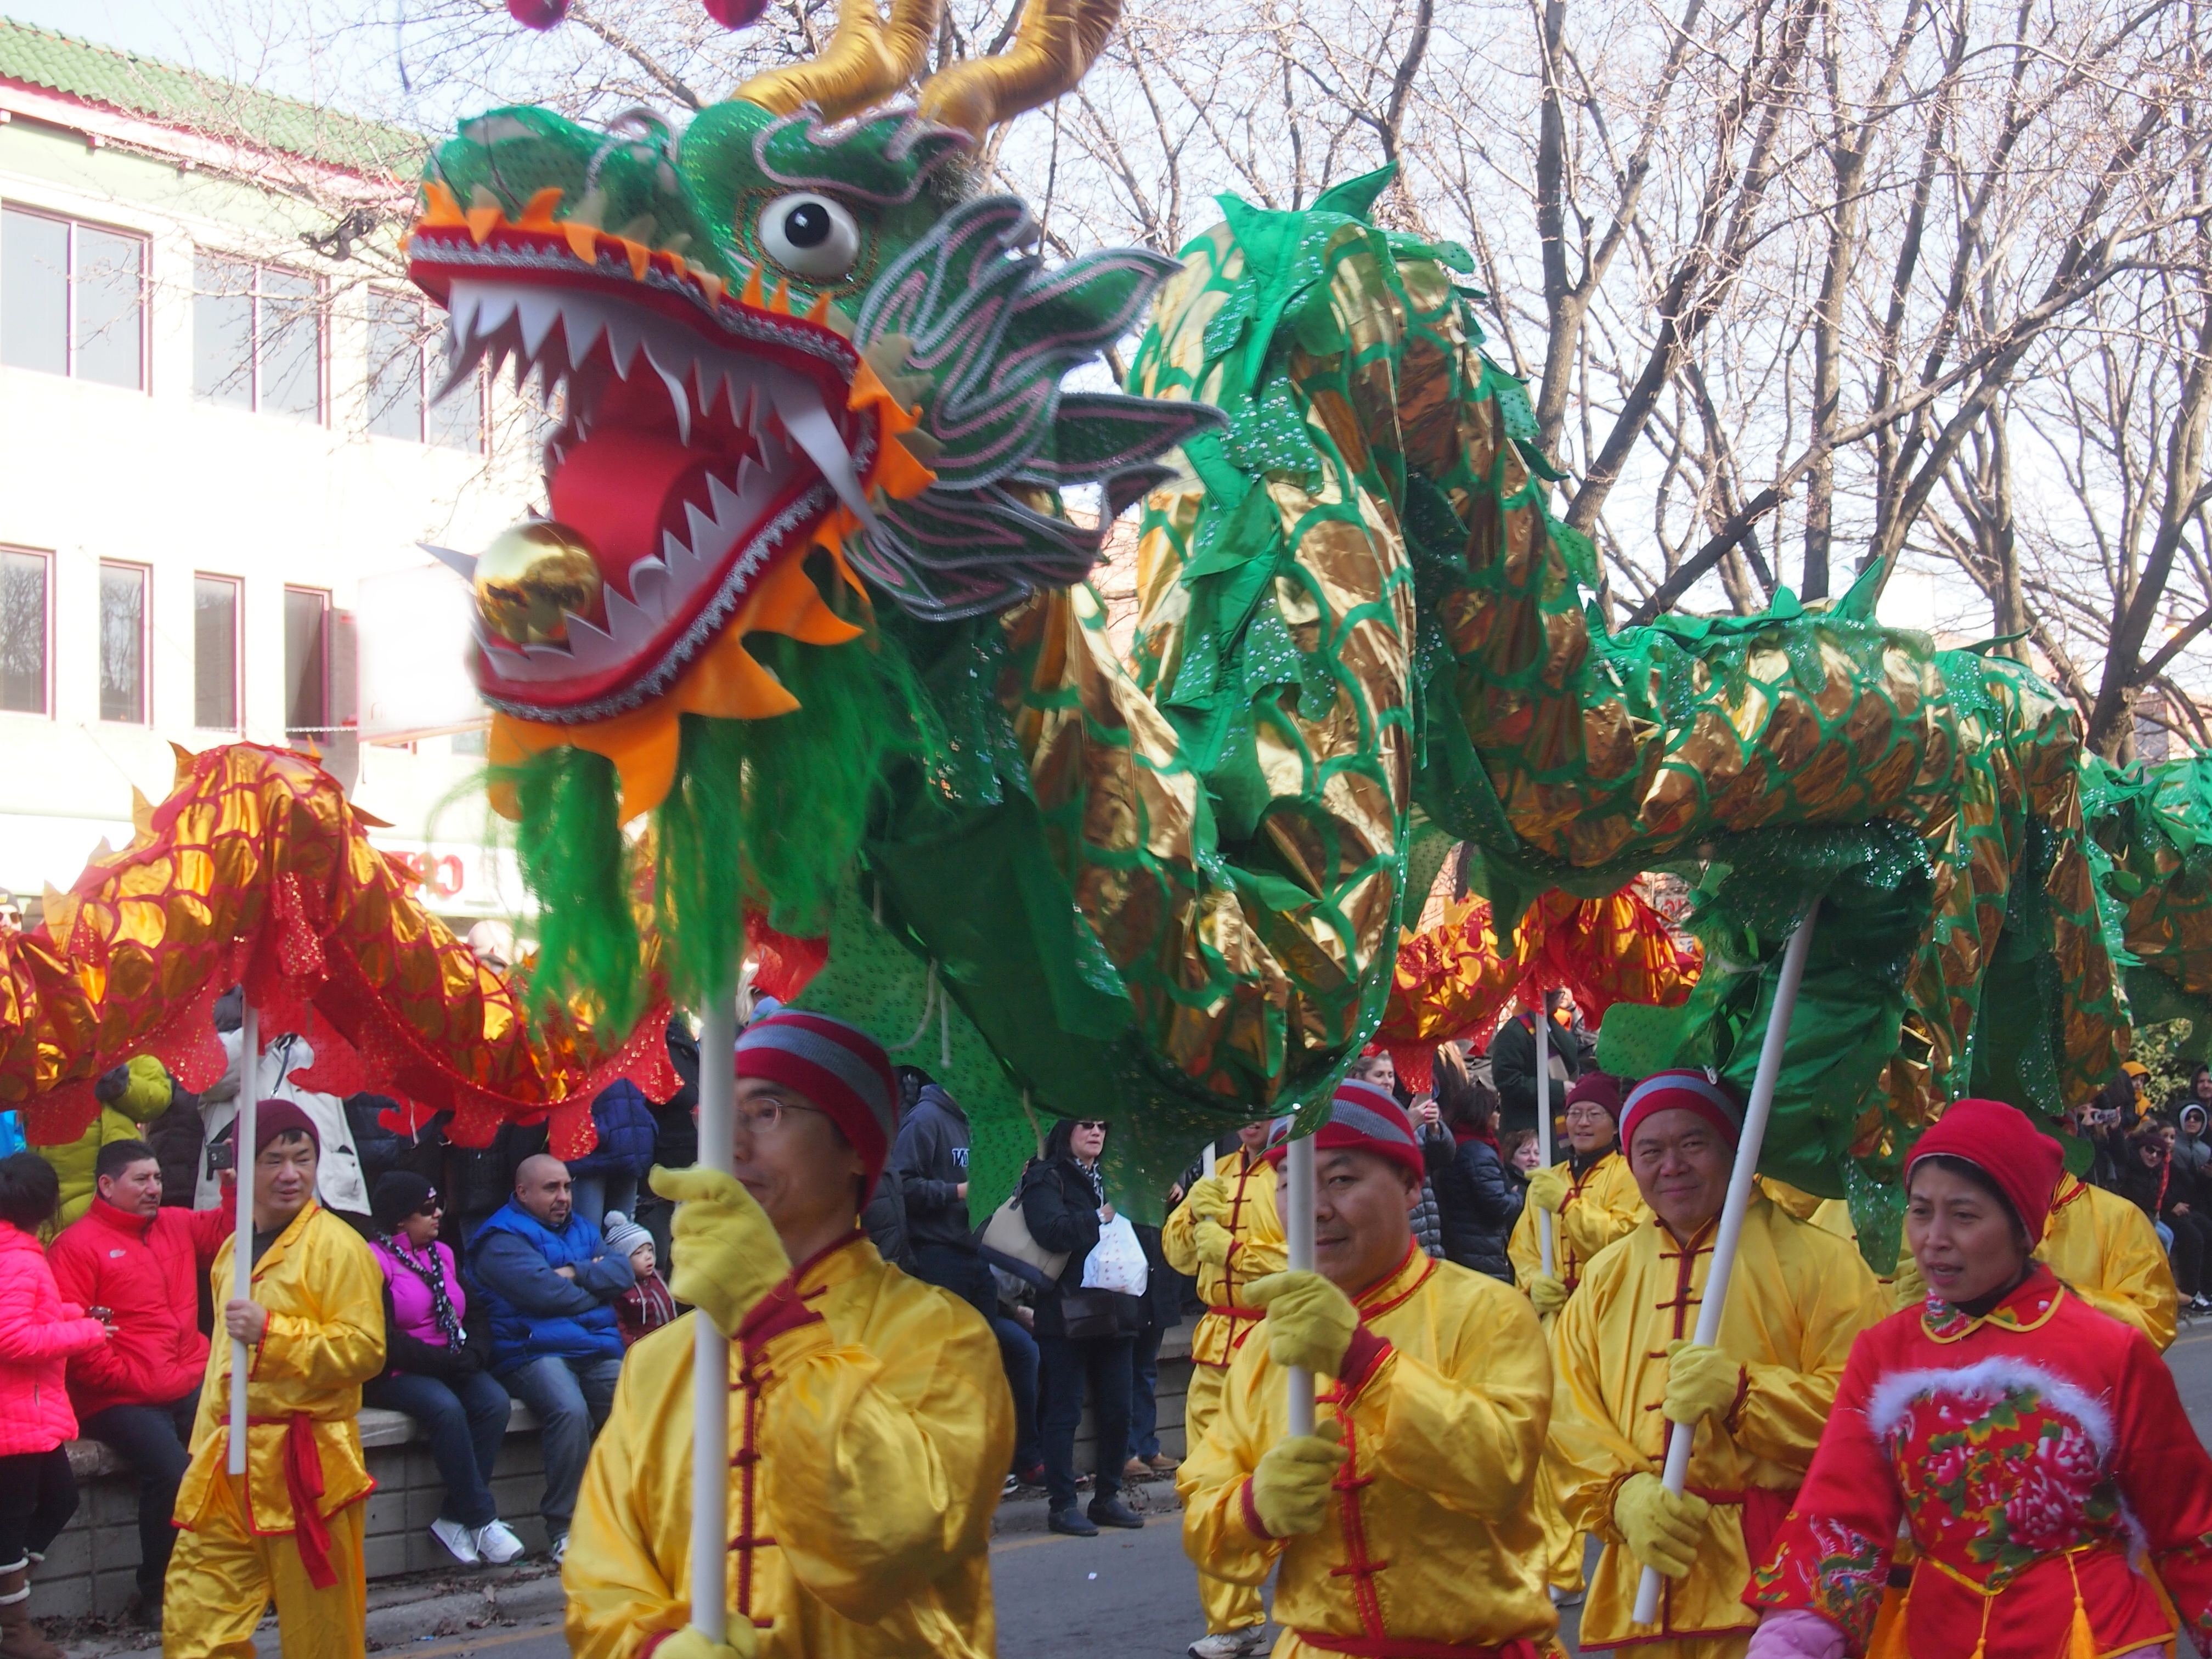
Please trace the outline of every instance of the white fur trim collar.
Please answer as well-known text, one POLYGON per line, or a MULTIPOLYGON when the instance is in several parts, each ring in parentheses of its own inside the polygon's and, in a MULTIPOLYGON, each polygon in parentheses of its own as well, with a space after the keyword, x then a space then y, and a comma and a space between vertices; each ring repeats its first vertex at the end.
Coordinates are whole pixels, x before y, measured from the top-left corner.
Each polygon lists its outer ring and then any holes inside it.
POLYGON ((1899 1427, 1907 1408, 1917 1399, 1944 1395, 1993 1401, 2009 1392, 2033 1390, 2048 1404, 2079 1423, 2097 1449, 2101 1462, 2110 1462, 2115 1439, 2111 1413, 2105 1403, 2075 1383, 2029 1361, 1998 1354, 1963 1367, 1919 1370, 1893 1373, 1881 1377, 1869 1395, 1864 1414, 1875 1436, 1887 1441, 1899 1427))

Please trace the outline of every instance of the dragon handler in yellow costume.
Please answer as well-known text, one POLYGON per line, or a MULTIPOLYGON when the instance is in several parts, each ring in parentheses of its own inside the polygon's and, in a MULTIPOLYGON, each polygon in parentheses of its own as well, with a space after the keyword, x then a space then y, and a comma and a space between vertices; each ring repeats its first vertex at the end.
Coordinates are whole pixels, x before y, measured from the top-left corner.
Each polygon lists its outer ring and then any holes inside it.
MULTIPOLYGON (((1622 1079, 1594 1071, 1577 1080, 1568 1091, 1563 1106, 1570 1156, 1562 1162, 1531 1175, 1528 1201, 1509 1238, 1509 1255, 1517 1285, 1530 1296, 1548 1333, 1579 1285, 1585 1263, 1650 1218, 1620 1147, 1617 1125, 1629 1084, 1622 1079), (1538 1215, 1546 1211, 1553 1216, 1553 1273, 1544 1272, 1538 1215)), ((1540 1473, 1534 1499, 1544 1530, 1546 1576, 1556 1601, 1570 1606, 1584 1591, 1583 1534, 1565 1517, 1547 1464, 1540 1473)))
POLYGON ((1637 1659, 1730 1659, 1743 1653, 1756 1619, 1740 1599, 1812 1462, 1855 1336, 1887 1313, 1885 1298, 1855 1247, 1753 1193, 1716 1346, 1691 1342, 1741 1127, 1741 1107, 1729 1091, 1701 1071, 1668 1071, 1646 1079, 1626 1097, 1620 1128, 1641 1194, 1655 1217, 1589 1263, 1553 1333, 1558 1384, 1547 1459, 1567 1519, 1604 1542, 1580 1626, 1581 1650, 1631 1650, 1637 1659), (1660 1480, 1668 1426, 1696 1426, 1686 1492, 1669 1494, 1660 1480), (1657 1624, 1637 1626, 1630 1618, 1645 1565, 1667 1579, 1657 1624))
POLYGON ((856 1028, 817 1014, 784 1010, 749 1027, 737 1045, 733 1178, 708 1170, 653 1171, 654 1190, 676 1200, 673 1293, 698 1310, 633 1346, 585 1476, 563 1570, 568 1640, 576 1659, 983 1659, 996 1650, 988 1553, 989 1528, 1013 1446, 1013 1410, 994 1334, 972 1305, 884 1263, 856 1222, 892 1142, 898 1089, 884 1049, 856 1028), (693 1325, 706 1316, 732 1338, 726 1645, 690 1628, 693 1325))
POLYGON ((1551 1401, 1551 1370, 1540 1328, 1527 1299, 1498 1279, 1427 1257, 1413 1241, 1410 1216, 1421 1198, 1423 1161, 1408 1119, 1388 1093, 1366 1083, 1343 1083, 1316 1139, 1316 1271, 1272 1274, 1249 1288, 1267 1317, 1236 1357, 1208 1433, 1180 1468, 1186 1550, 1203 1572, 1256 1586, 1276 1571, 1277 1659, 1347 1654, 1370 1659, 1534 1659, 1558 1624, 1534 1566, 1541 1537, 1528 1505, 1551 1401), (1316 1434, 1289 1437, 1287 1366, 1310 1368, 1319 1383, 1316 1434))
MULTIPOLYGON (((1265 1312, 1249 1296, 1248 1285, 1287 1266, 1284 1233, 1276 1200, 1278 1169, 1265 1154, 1273 1121, 1261 1119, 1239 1130, 1237 1149, 1221 1158, 1169 1218, 1162 1231, 1162 1253, 1176 1272, 1195 1275, 1206 1310, 1192 1335, 1192 1371, 1184 1407, 1187 1446, 1200 1443, 1213 1418, 1232 1362, 1265 1312)), ((1208 1633, 1188 1648, 1192 1659, 1238 1659, 1258 1652, 1264 1643, 1265 1608, 1258 1586, 1201 1575, 1198 1584, 1208 1633)))
POLYGON ((364 1501, 374 1486, 364 1463, 357 1428, 362 1385, 384 1365, 383 1278, 365 1242, 314 1200, 319 1142, 313 1121, 292 1102, 269 1100, 258 1105, 252 1168, 253 1298, 229 1300, 235 1239, 221 1247, 210 1273, 228 1338, 245 1340, 249 1351, 247 1471, 242 1478, 228 1474, 232 1343, 220 1334, 210 1350, 188 1465, 173 1515, 182 1530, 164 1580, 164 1659, 252 1659, 254 1630, 273 1598, 285 1655, 339 1659, 365 1652, 364 1501))

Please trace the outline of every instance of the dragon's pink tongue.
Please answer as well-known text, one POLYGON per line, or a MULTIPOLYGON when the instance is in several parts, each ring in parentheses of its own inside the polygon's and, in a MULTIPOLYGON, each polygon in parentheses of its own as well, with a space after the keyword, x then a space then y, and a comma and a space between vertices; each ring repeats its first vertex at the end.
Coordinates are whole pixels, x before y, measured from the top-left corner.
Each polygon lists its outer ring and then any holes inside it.
POLYGON ((684 500, 705 500, 705 460, 670 433, 617 427, 590 436, 568 452, 550 483, 550 504, 554 518, 581 532, 597 550, 604 579, 629 598, 629 571, 641 559, 659 556, 663 529, 682 530, 684 500))

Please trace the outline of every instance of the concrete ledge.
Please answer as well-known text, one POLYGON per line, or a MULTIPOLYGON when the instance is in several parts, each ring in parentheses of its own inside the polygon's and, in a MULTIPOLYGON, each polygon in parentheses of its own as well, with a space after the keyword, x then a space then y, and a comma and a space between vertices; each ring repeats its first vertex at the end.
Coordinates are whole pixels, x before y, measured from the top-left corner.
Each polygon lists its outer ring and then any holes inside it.
MULTIPOLYGON (((374 1609, 387 1581, 414 1604, 435 1593, 480 1599, 532 1567, 545 1571, 543 1557, 548 1540, 538 1511, 544 1493, 537 1420, 524 1405, 513 1403, 506 1441, 490 1483, 499 1512, 531 1552, 525 1561, 507 1568, 463 1568, 454 1562, 428 1531, 443 1505, 444 1485, 419 1424, 403 1413, 365 1408, 357 1419, 369 1471, 378 1486, 365 1504, 365 1559, 374 1609), (426 1588, 441 1583, 459 1585, 448 1592, 426 1588)), ((118 1619, 132 1595, 139 1559, 137 1479, 103 1443, 78 1439, 68 1449, 81 1488, 78 1509, 33 1582, 31 1613, 45 1620, 100 1622, 118 1619)), ((1165 1334, 1160 1358, 1158 1425, 1164 1452, 1179 1458, 1184 1455, 1183 1406, 1189 1371, 1190 1322, 1165 1334)), ((1042 1499, 1033 1522, 1018 1498, 1002 1507, 1000 1530, 1042 1529, 1042 1499)), ((1076 1468, 1086 1471, 1095 1460, 1091 1413, 1086 1410, 1076 1446, 1076 1468)), ((1140 1486, 1147 1505, 1173 1503, 1172 1483, 1140 1486)), ((142 1632, 118 1638, 143 1644, 142 1632)))

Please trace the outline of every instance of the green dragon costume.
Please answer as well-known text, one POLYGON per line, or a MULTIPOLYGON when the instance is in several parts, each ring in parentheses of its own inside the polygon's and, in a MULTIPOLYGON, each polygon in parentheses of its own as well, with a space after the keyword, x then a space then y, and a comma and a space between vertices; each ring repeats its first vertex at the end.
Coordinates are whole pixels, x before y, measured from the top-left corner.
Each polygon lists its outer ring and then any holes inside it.
POLYGON ((1179 259, 1126 250, 1045 265, 1019 203, 975 192, 967 161, 977 134, 1072 85, 1103 40, 1113 9, 1033 0, 1012 50, 930 79, 915 109, 886 110, 936 31, 931 3, 848 1, 822 59, 755 80, 678 134, 641 117, 597 132, 526 107, 473 119, 430 162, 409 252, 413 277, 451 312, 458 375, 485 361, 543 375, 561 422, 545 452, 550 513, 461 568, 478 592, 477 682, 495 711, 493 761, 545 920, 540 982, 621 1018, 640 1004, 644 906, 678 997, 723 992, 753 923, 831 941, 807 1001, 857 1019, 946 1077, 975 1119, 981 1190, 1005 1188, 1043 1111, 1111 1117, 1151 1188, 1221 1126, 1319 1099, 1382 1016, 1401 925, 1455 842, 1474 845, 1479 885, 1506 920, 1547 887, 1596 895, 1645 869, 1680 868, 1697 884, 1707 969, 1686 1008, 1614 1011, 1605 1037, 1623 1068, 1707 1063, 1748 1081, 1784 939, 1806 904, 1824 898, 1766 1164, 1807 1190, 1862 1197, 1931 1109, 1969 1091, 2055 1110, 2102 1085, 2124 1054, 2130 996, 2175 1012, 2212 993, 2212 759, 2124 773, 2088 757, 2059 696, 2008 657, 1946 651, 1874 620, 1878 571, 1832 605, 1610 633, 1593 611, 1594 550, 1548 513, 1550 467, 1523 388, 1482 354, 1464 252, 1376 228, 1368 214, 1388 175, 1350 180, 1288 213, 1236 202, 1179 259), (1139 499, 1139 619, 1125 661, 1085 580, 1112 517, 1139 499), (1063 377, 1143 325, 1126 394, 1063 386, 1063 377), (1061 505, 1075 485, 1095 487, 1103 516, 1061 505))

